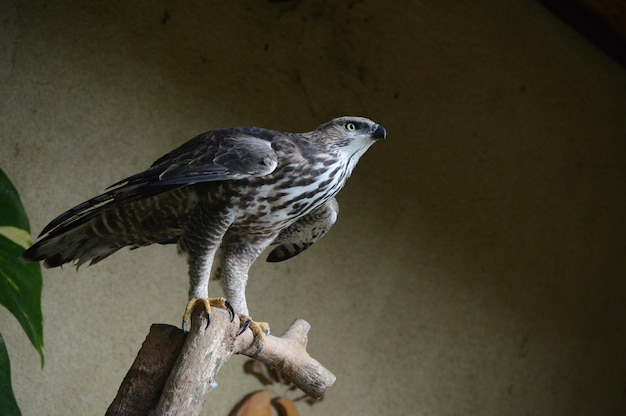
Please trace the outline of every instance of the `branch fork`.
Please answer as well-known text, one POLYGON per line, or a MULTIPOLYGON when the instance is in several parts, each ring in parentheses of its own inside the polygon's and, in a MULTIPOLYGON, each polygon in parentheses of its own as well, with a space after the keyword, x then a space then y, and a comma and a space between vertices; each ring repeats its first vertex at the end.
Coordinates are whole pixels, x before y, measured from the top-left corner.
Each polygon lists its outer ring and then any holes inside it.
POLYGON ((154 324, 135 360, 128 372, 114 400, 107 411, 106 415, 146 415, 156 409, 155 415, 173 415, 177 414, 200 415, 208 394, 217 386, 215 379, 220 369, 233 354, 242 354, 256 359, 280 371, 283 376, 311 397, 316 398, 322 397, 335 380, 334 375, 306 352, 307 336, 310 326, 305 320, 298 319, 279 337, 267 335, 262 349, 258 354, 251 331, 244 331, 239 337, 239 319, 231 322, 227 310, 212 308, 211 323, 207 328, 207 316, 198 307, 192 317, 192 327, 187 337, 180 329, 169 325, 154 324))

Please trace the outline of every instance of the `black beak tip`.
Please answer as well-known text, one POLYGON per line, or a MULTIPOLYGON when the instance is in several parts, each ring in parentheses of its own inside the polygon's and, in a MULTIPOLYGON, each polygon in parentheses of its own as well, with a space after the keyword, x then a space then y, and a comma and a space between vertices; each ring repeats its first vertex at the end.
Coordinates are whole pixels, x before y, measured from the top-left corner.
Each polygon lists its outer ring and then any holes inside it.
POLYGON ((378 124, 377 124, 372 134, 372 137, 377 140, 381 140, 386 138, 386 130, 382 125, 378 124))

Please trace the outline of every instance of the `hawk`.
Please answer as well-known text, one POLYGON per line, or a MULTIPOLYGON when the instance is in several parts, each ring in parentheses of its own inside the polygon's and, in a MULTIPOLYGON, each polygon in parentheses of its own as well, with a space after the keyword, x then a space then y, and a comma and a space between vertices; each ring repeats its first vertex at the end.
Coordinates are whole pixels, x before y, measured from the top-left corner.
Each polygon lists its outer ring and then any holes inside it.
POLYGON ((244 331, 248 327, 253 331, 256 345, 261 349, 264 335, 270 330, 267 323, 254 321, 250 318, 245 295, 250 266, 269 245, 278 245, 268 256, 267 261, 283 261, 300 253, 326 234, 337 218, 338 206, 335 196, 343 187, 359 159, 374 142, 387 136, 383 126, 363 117, 344 116, 334 119, 307 133, 289 133, 254 127, 238 127, 209 131, 199 135, 155 161, 148 169, 113 184, 103 193, 61 214, 44 228, 38 241, 22 254, 23 261, 43 261, 45 267, 57 267, 69 262, 79 265, 97 263, 126 245, 132 249, 153 244, 177 244, 179 251, 186 254, 189 270, 189 300, 183 316, 183 330, 188 331, 192 309, 200 305, 209 315, 211 306, 229 309, 232 318, 237 311, 244 331), (221 280, 226 298, 208 298, 208 284, 213 268, 221 280), (212 267, 215 259, 220 267, 212 267))

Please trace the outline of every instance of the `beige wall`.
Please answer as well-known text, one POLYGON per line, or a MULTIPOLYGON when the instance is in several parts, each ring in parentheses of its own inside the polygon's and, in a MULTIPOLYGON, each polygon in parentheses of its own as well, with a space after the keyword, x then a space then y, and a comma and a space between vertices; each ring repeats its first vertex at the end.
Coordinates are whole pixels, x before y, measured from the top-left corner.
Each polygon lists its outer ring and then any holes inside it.
MULTIPOLYGON (((254 265, 248 292, 252 315, 271 322, 274 333, 280 333, 298 316, 311 322, 309 350, 339 377, 325 402, 311 408, 300 406, 301 414, 532 415, 626 415, 625 200, 626 76, 625 71, 533 1, 424 2, 306 0, 288 12, 289 2, 202 1, 198 2, 106 1, 3 1, 0 5, 0 164, 20 190, 36 235, 51 218, 122 178, 148 166, 157 157, 203 130, 236 125, 256 125, 285 130, 306 131, 337 115, 356 114, 371 117, 388 128, 388 140, 371 148, 340 196, 341 214, 335 229, 314 248, 288 263, 254 265)), ((10 351, 16 395, 25 415, 103 414, 153 322, 179 324, 187 293, 186 265, 172 247, 151 247, 131 252, 124 250, 94 268, 44 270, 43 302, 46 367, 40 371, 38 356, 6 309, 0 311, 0 328, 10 351)), ((223 415, 244 394, 261 386, 249 376, 241 375, 242 357, 234 357, 221 373, 206 414, 223 415)))

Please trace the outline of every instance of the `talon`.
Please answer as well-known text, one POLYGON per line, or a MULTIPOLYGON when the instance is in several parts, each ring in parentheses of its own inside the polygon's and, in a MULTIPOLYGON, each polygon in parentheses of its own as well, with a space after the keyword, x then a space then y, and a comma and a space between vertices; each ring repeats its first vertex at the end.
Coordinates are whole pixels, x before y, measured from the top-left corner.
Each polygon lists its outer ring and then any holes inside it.
POLYGON ((230 322, 233 322, 235 315, 234 309, 228 300, 225 300, 224 303, 229 313, 230 317, 230 322))
POLYGON ((253 357, 257 357, 261 352, 263 349, 263 343, 261 343, 260 345, 259 343, 257 350, 254 354, 253 357))
POLYGON ((190 329, 190 322, 192 313, 199 303, 207 314, 207 323, 205 329, 206 330, 210 324, 211 320, 211 307, 216 307, 228 310, 231 318, 231 323, 234 318, 234 310, 228 301, 223 298, 191 298, 186 306, 182 321, 182 330, 186 333, 188 333, 190 329))
POLYGON ((243 326, 239 332, 238 332, 237 336, 241 335, 245 330, 249 328, 251 324, 251 320, 249 319, 247 320, 246 320, 243 326))
POLYGON ((257 322, 253 320, 247 315, 240 315, 240 319, 242 328, 237 335, 241 335, 245 330, 249 329, 252 331, 254 344, 257 348, 254 357, 261 353, 266 335, 269 335, 270 329, 268 323, 264 322, 257 322))

